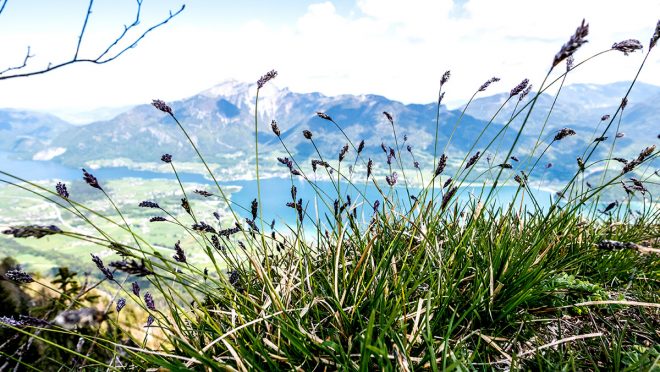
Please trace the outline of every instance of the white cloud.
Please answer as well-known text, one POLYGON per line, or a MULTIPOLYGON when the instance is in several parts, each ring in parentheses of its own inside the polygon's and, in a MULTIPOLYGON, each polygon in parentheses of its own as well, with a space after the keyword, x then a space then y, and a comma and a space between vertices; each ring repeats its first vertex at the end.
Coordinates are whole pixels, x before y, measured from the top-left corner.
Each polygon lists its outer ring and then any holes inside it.
MULTIPOLYGON (((114 63, 103 66, 74 67, 38 78, 3 82, 0 89, 5 90, 3 106, 89 108, 149 102, 150 98, 176 99, 192 95, 226 79, 234 78, 252 81, 273 67, 280 72, 276 84, 297 91, 320 91, 327 94, 356 93, 375 93, 406 102, 430 102, 435 100, 438 79, 445 70, 453 70, 446 97, 450 103, 464 102, 488 77, 499 76, 503 80, 490 88, 493 92, 508 90, 527 76, 537 87, 548 69, 554 55, 585 17, 590 24, 589 42, 576 55, 578 61, 623 39, 637 38, 646 46, 660 14, 660 2, 653 0, 636 1, 625 6, 614 0, 564 1, 545 2, 518 0, 470 0, 457 12, 457 6, 448 0, 358 0, 352 13, 344 14, 330 1, 309 4, 296 22, 284 24, 274 19, 245 19, 240 28, 223 27, 223 14, 217 14, 217 24, 197 22, 194 16, 180 19, 151 35, 137 48, 114 63)), ((632 79, 644 55, 640 53, 625 57, 619 53, 608 53, 573 74, 568 81, 600 83, 632 79)), ((640 80, 660 85, 660 51, 654 50, 640 80)))

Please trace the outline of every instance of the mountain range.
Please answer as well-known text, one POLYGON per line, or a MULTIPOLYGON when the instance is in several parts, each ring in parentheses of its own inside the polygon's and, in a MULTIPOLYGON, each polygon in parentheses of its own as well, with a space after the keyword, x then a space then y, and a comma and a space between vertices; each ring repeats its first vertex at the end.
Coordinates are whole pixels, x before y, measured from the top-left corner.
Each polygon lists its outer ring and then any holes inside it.
MULTIPOLYGON (((514 139, 528 107, 513 120, 510 128, 504 129, 515 108, 520 109, 530 102, 533 92, 520 102, 517 97, 512 98, 493 120, 493 115, 508 97, 510 93, 500 93, 475 99, 466 107, 450 109, 443 105, 438 111, 437 103, 405 104, 376 95, 350 95, 328 96, 318 93, 295 93, 271 84, 261 89, 258 104, 259 147, 267 164, 276 164, 276 157, 288 155, 283 146, 271 130, 270 122, 275 119, 282 131, 281 140, 299 161, 319 156, 317 150, 327 159, 336 159, 340 148, 347 142, 344 136, 332 123, 317 116, 316 112, 323 112, 333 118, 354 143, 365 140, 364 156, 385 161, 381 146, 396 147, 396 142, 405 156, 403 160, 412 168, 412 160, 405 149, 408 144, 423 168, 432 167, 436 117, 440 119, 438 150, 447 152, 454 161, 462 160, 468 151, 481 151, 498 132, 502 132, 502 143, 496 142, 488 153, 491 158, 496 148, 507 149, 514 139), (393 115, 397 138, 395 142, 392 124, 383 114, 384 110, 393 115), (302 130, 311 130, 314 144, 303 136, 302 130), (483 129, 480 141, 472 147, 483 129)), ((18 157, 54 161, 79 168, 92 161, 122 158, 137 162, 158 162, 162 153, 171 153, 177 160, 192 161, 197 157, 173 119, 147 103, 129 109, 111 119, 75 126, 50 114, 0 108, 0 151, 9 152, 18 157)), ((208 160, 227 167, 253 159, 256 84, 228 81, 191 97, 170 103, 174 113, 208 160)), ((560 128, 573 128, 577 134, 551 146, 544 156, 544 162, 559 162, 576 158, 604 127, 601 117, 615 112, 631 83, 622 82, 604 85, 577 84, 563 87, 556 101, 554 95, 541 93, 513 155, 520 159, 531 152, 543 127, 541 140, 547 143, 560 128)), ((615 156, 632 157, 644 147, 658 143, 660 108, 660 87, 637 82, 630 95, 621 122, 615 121, 596 155, 602 158, 608 153, 616 132, 625 133, 617 142, 615 156)), ((553 177, 559 179, 573 172, 574 160, 565 170, 558 166, 551 170, 553 177)), ((494 164, 505 162, 501 154, 494 164)))

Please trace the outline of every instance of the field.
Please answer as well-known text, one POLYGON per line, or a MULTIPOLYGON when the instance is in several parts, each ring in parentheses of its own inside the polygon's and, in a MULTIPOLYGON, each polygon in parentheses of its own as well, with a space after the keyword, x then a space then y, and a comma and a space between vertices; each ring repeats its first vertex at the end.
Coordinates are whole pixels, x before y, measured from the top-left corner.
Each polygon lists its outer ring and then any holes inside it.
MULTIPOLYGON (((109 181, 105 186, 126 219, 136 231, 160 251, 167 255, 173 250, 173 243, 181 239, 181 235, 173 230, 170 222, 158 223, 149 223, 149 217, 164 215, 158 210, 137 207, 140 202, 157 200, 163 208, 172 211, 172 215, 183 223, 192 224, 190 218, 180 206, 180 200, 184 195, 175 180, 149 180, 128 178, 109 181)), ((115 260, 119 258, 113 250, 89 241, 72 239, 58 235, 35 239, 16 240, 4 234, 0 236, 2 247, 2 257, 13 257, 27 270, 44 274, 51 273, 58 267, 66 266, 79 272, 89 271, 91 262, 89 259, 91 252, 107 260, 115 260)), ((93 236, 97 232, 89 224, 67 211, 31 192, 4 184, 0 189, 0 201, 2 213, 0 217, 0 230, 5 230, 12 226, 29 224, 46 225, 55 225, 63 229, 93 236)), ((101 193, 90 189, 81 181, 70 188, 86 206, 102 215, 115 220, 119 218, 114 208, 101 193)), ((227 208, 224 202, 206 198, 194 193, 194 190, 204 190, 207 185, 195 184, 185 184, 185 189, 190 196, 190 202, 194 207, 207 213, 218 212, 222 221, 229 225, 227 208)), ((121 227, 89 213, 90 219, 98 228, 114 236, 123 236, 121 243, 130 243, 130 237, 121 227)), ((201 253, 189 255, 192 263, 200 263, 205 260, 201 253)), ((54 191, 54 183, 39 182, 39 186, 54 191)), ((182 239, 182 244, 189 246, 193 238, 182 239)), ((226 187, 227 194, 237 191, 237 187, 226 187)))

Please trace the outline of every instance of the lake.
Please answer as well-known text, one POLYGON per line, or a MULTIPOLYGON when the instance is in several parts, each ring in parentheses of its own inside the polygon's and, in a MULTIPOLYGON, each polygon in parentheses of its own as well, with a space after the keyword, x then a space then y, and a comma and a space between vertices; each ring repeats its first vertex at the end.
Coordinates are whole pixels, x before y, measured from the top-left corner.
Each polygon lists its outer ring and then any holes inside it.
MULTIPOLYGON (((82 176, 81 170, 50 161, 13 160, 10 153, 0 152, 0 170, 31 181, 44 180, 81 180, 82 176)), ((297 213, 294 209, 286 207, 286 203, 292 201, 291 194, 292 181, 288 178, 270 178, 261 181, 261 200, 264 219, 268 224, 274 218, 278 224, 295 225, 297 213)), ((302 198, 309 217, 323 219, 324 214, 332 215, 337 192, 334 184, 329 181, 320 181, 312 185, 300 177, 292 182, 297 187, 297 198, 302 198)), ((343 182, 340 186, 342 196, 350 195, 354 204, 363 205, 357 212, 365 221, 371 217, 372 205, 375 200, 380 200, 382 205, 383 197, 371 183, 367 185, 363 183, 353 186, 343 182), (365 197, 369 204, 365 205, 365 197)), ((124 167, 94 169, 92 173, 100 181, 127 178, 158 179, 175 179, 174 174, 129 169, 124 167)), ((221 186, 239 186, 240 190, 230 196, 233 203, 244 208, 236 208, 237 213, 248 218, 251 201, 257 197, 257 185, 255 181, 228 181, 220 182, 221 186)), ((384 181, 380 183, 385 194, 394 193, 394 199, 401 201, 403 205, 410 206, 410 201, 405 187, 400 186, 390 189, 384 181)), ((511 201, 518 188, 513 186, 502 186, 497 189, 497 203, 502 206, 511 201)), ((183 183, 209 184, 208 191, 213 192, 212 182, 199 174, 178 173, 183 183)), ((462 187, 457 194, 461 201, 469 200, 470 195, 480 195, 482 186, 473 187, 462 187)), ((549 193, 539 192, 534 194, 543 208, 549 205, 549 193)), ((416 196, 420 188, 410 188, 410 195, 416 196)), ((526 195, 524 204, 531 208, 530 198, 526 195)), ((440 199, 440 190, 436 189, 440 199)), ((484 194, 488 192, 486 187, 484 194)))

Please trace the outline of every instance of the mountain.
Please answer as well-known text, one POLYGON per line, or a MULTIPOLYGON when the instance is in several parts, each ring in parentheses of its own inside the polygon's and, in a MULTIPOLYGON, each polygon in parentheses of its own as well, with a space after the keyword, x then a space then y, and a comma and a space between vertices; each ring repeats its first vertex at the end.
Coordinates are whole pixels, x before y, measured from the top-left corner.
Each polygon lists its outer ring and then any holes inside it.
MULTIPOLYGON (((423 168, 432 168, 436 118, 440 118, 438 150, 450 154, 450 166, 458 164, 470 152, 482 151, 496 135, 501 134, 484 157, 492 158, 491 165, 512 161, 503 158, 529 108, 523 110, 508 128, 507 125, 515 106, 519 110, 529 103, 534 92, 520 102, 514 96, 489 125, 493 115, 508 98, 508 92, 475 99, 466 109, 450 110, 436 104, 405 104, 376 95, 350 95, 328 96, 318 93, 295 93, 271 83, 259 91, 258 124, 260 157, 266 166, 277 166, 276 158, 291 152, 300 163, 319 157, 318 150, 325 159, 333 160, 347 141, 341 131, 332 123, 317 116, 315 112, 324 112, 335 120, 354 144, 365 139, 364 157, 370 157, 382 167, 386 157, 381 148, 399 145, 406 165, 412 166, 412 159, 406 152, 406 146, 411 145, 416 159, 423 168), (271 120, 277 120, 285 148, 271 130, 271 120), (393 115, 397 137, 395 142, 392 125, 384 115, 384 110, 393 115), (313 143, 302 136, 303 129, 313 132, 313 143)), ((95 160, 129 159, 135 162, 158 162, 162 153, 170 153, 179 161, 197 161, 197 156, 174 119, 147 104, 132 108, 110 119, 74 127, 53 116, 9 110, 0 111, 0 150, 10 151, 45 160, 52 158, 66 165, 78 167, 95 160)), ((533 152, 533 158, 543 151, 542 167, 548 163, 563 164, 547 170, 548 177, 559 179, 572 175, 575 170, 575 160, 604 127, 600 116, 615 112, 630 84, 623 82, 604 85, 578 84, 563 87, 558 99, 547 93, 541 94, 512 155, 521 160, 533 152), (546 148, 559 129, 570 127, 578 133, 546 148)), ((218 170, 251 169, 254 161, 254 118, 256 85, 235 81, 227 81, 191 97, 169 103, 177 118, 208 161, 218 164, 218 170)), ((660 87, 637 82, 632 91, 621 123, 615 121, 592 160, 607 157, 616 132, 625 132, 625 136, 617 140, 614 156, 633 157, 644 147, 657 143, 660 87)), ((481 160, 478 165, 484 171, 487 163, 481 160)))
POLYGON ((0 109, 0 151, 9 152, 14 154, 46 159, 64 150, 52 145, 53 140, 63 133, 68 132, 73 128, 70 124, 53 115, 23 110, 7 109, 0 109), (43 151, 50 148, 50 154, 43 151))
MULTIPOLYGON (((604 115, 613 115, 621 103, 622 99, 630 86, 630 82, 619 82, 605 85, 583 84, 564 86, 555 102, 555 96, 547 93, 542 93, 537 100, 533 113, 528 120, 526 127, 530 132, 538 132, 543 126, 547 118, 546 129, 557 130, 564 127, 569 127, 583 134, 592 134, 604 115), (552 106, 552 114, 548 117, 547 115, 552 106)), ((660 96, 660 87, 639 82, 634 85, 628 98, 628 103, 624 111, 618 132, 625 132, 627 140, 621 140, 630 143, 638 142, 660 133, 657 120, 660 116, 660 106, 656 104, 660 96)), ((473 117, 488 121, 510 94, 501 93, 492 96, 475 99, 469 106, 466 112, 473 117)), ((495 122, 507 123, 519 99, 513 98, 498 115, 495 122)), ((526 110, 513 121, 513 126, 518 128, 525 116, 526 110)), ((526 100, 517 106, 521 108, 537 92, 531 92, 526 100)), ((616 121, 611 129, 616 129, 616 121)), ((610 138, 616 133, 612 132, 610 138)))
MULTIPOLYGON (((316 111, 324 112, 333 118, 356 144, 361 140, 366 140, 365 155, 372 156, 382 153, 381 143, 395 148, 392 126, 382 112, 390 112, 394 117, 399 142, 403 143, 403 135, 407 136, 410 145, 424 158, 431 152, 435 129, 437 104, 404 104, 376 95, 343 95, 331 97, 316 93, 296 93, 270 85, 261 90, 258 104, 260 152, 278 154, 269 160, 286 154, 278 138, 272 133, 270 123, 275 119, 282 131, 281 138, 291 152, 304 159, 318 156, 312 143, 301 134, 304 129, 312 131, 315 145, 324 156, 334 159, 342 146, 347 142, 342 133, 330 122, 317 117, 316 111)), ((194 160, 196 155, 173 119, 149 105, 140 105, 110 120, 92 123, 60 135, 53 142, 68 149, 58 159, 66 164, 78 166, 86 161, 122 157, 137 161, 157 161, 162 153, 171 153, 179 160, 194 160)), ((209 161, 222 162, 229 153, 241 158, 251 157, 254 146, 254 113, 256 85, 231 81, 219 85, 192 97, 170 103, 177 118, 209 161)), ((460 128, 453 134, 452 149, 466 152, 486 123, 466 115, 461 121, 460 128)), ((441 129, 439 133, 440 143, 443 147, 451 133, 451 125, 458 120, 461 112, 447 109, 443 106, 440 111, 441 129)), ((503 127, 499 123, 487 128, 484 138, 490 138, 503 127)), ((515 133, 509 132, 505 136, 511 142, 515 133)))

